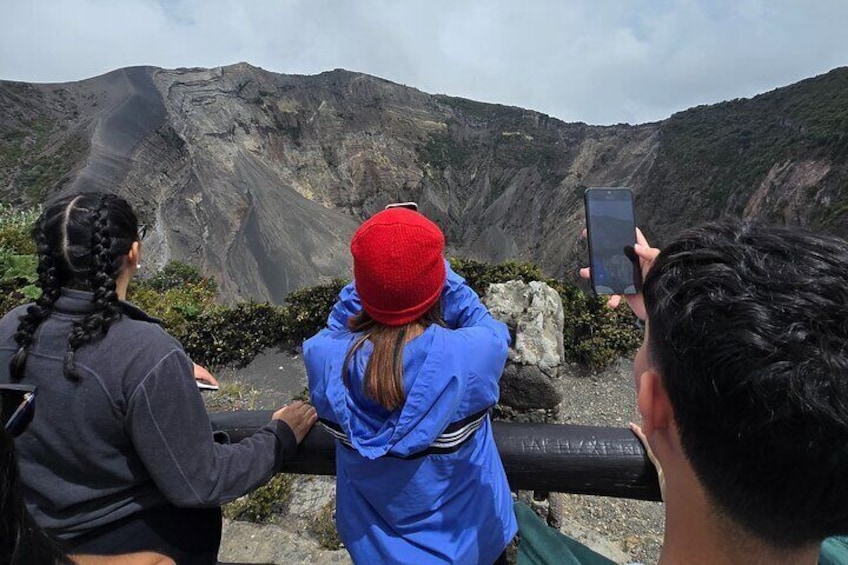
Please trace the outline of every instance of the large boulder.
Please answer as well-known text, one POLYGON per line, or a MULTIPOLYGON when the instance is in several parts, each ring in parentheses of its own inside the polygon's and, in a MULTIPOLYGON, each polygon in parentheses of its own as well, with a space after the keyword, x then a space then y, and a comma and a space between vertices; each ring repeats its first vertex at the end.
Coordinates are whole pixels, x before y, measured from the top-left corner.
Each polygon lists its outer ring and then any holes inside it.
POLYGON ((564 317, 561 299, 556 291, 543 282, 531 282, 512 281, 491 285, 484 301, 493 316, 507 324, 514 339, 509 351, 509 360, 501 381, 501 404, 520 410, 551 408, 559 404, 563 398, 552 380, 557 378, 564 359, 563 332, 564 317))
POLYGON ((559 405, 562 400, 561 394, 551 378, 547 377, 538 367, 531 365, 520 365, 509 361, 503 373, 500 383, 500 403, 519 410, 550 409, 559 405))

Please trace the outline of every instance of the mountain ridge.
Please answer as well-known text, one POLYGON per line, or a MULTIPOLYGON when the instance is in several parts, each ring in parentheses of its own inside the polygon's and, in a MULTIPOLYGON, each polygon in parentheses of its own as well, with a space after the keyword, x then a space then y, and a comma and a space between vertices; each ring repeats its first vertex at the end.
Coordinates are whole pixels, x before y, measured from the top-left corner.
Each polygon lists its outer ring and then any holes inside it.
POLYGON ((314 75, 282 75, 242 63, 217 68, 163 69, 148 66, 130 67, 74 83, 32 84, 0 81, 0 199, 9 203, 36 203, 58 191, 111 190, 129 198, 154 230, 145 243, 146 262, 155 267, 172 258, 187 261, 216 276, 225 299, 254 298, 281 302, 289 291, 351 272, 347 241, 358 223, 390 201, 413 200, 446 231, 450 252, 485 260, 530 259, 555 276, 572 276, 584 248, 578 237, 583 225, 582 190, 588 186, 632 186, 636 195, 638 220, 659 243, 688 225, 727 214, 815 226, 848 236, 848 98, 848 67, 749 98, 692 108, 657 123, 598 126, 563 121, 535 111, 425 92, 370 75, 339 69, 314 75))

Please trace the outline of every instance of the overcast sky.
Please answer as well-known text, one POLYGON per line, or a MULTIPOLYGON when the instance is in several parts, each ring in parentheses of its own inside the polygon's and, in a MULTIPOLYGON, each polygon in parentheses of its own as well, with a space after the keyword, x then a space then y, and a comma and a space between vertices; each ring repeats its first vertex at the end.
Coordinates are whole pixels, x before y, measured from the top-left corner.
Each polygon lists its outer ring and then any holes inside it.
POLYGON ((280 73, 313 74, 339 67, 371 74, 427 91, 534 109, 567 120, 594 124, 639 123, 661 119, 694 105, 750 96, 848 64, 848 0, 338 0, 0 0, 0 79, 51 82, 76 81, 125 66, 212 67, 243 61, 280 73))

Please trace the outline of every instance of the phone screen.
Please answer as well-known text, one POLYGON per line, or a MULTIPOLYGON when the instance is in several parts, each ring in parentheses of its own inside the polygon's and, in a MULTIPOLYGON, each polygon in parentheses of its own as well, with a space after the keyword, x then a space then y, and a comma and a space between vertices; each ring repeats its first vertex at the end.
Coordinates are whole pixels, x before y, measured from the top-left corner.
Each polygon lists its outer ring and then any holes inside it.
POLYGON ((633 249, 635 242, 635 218, 632 192, 626 188, 590 188, 585 191, 585 202, 589 248, 592 286, 595 294, 636 294, 641 288, 641 279, 638 266, 633 249))

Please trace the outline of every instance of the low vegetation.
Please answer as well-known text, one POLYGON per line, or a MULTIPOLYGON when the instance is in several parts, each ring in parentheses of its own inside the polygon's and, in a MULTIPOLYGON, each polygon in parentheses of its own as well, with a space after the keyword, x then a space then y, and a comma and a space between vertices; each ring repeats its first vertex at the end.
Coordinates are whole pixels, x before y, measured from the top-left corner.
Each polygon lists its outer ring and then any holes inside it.
POLYGON ((282 515, 291 498, 294 476, 289 474, 279 473, 272 478, 267 484, 251 493, 232 502, 223 507, 223 513, 225 517, 234 520, 240 520, 258 523, 274 523, 275 517, 282 515))
MULTIPOLYGON (((662 124, 662 144, 656 161, 663 164, 649 181, 655 185, 686 187, 687 197, 702 199, 704 209, 741 213, 751 194, 775 165, 795 160, 800 161, 813 159, 836 164, 843 163, 848 151, 848 69, 838 69, 819 77, 813 78, 748 99, 739 99, 708 106, 700 106, 675 114, 662 124)), ((812 213, 822 227, 826 227, 838 218, 843 201, 833 200, 812 213)), ((835 185, 844 184, 844 168, 835 167, 823 182, 835 185)))
POLYGON ((526 282, 543 281, 556 290, 562 299, 564 314, 564 347, 566 359, 596 369, 604 368, 617 357, 632 352, 638 345, 641 339, 641 332, 634 326, 635 318, 627 308, 612 310, 606 306, 606 300, 593 297, 574 285, 556 279, 546 278, 538 267, 530 263, 510 261, 495 265, 470 260, 453 258, 451 262, 452 268, 466 279, 471 287, 483 297, 491 284, 515 280, 526 282))
POLYGON ((32 301, 40 295, 40 291, 36 285, 37 281, 36 269, 37 265, 35 244, 30 234, 32 226, 40 211, 37 207, 21 211, 9 206, 0 204, 0 312, 4 313, 18 305, 32 301))
MULTIPOLYGON (((181 342, 192 359, 212 369, 248 364, 262 349, 299 343, 323 327, 333 303, 346 281, 337 279, 325 284, 298 290, 290 294, 283 305, 249 301, 228 306, 217 303, 217 286, 213 278, 205 277, 194 267, 173 261, 151 276, 134 280, 127 297, 150 314, 161 319, 164 327, 181 342)), ((619 355, 629 353, 638 344, 639 334, 633 325, 633 318, 627 309, 609 310, 602 301, 590 296, 574 285, 545 277, 539 268, 531 263, 510 261, 495 265, 465 259, 451 258, 452 268, 465 278, 476 292, 484 296, 491 284, 513 280, 546 282, 560 294, 565 312, 564 346, 567 359, 596 368, 603 368, 619 355)), ((38 296, 35 249, 29 233, 38 212, 37 208, 22 212, 0 206, 0 303, 3 313, 16 306, 30 301, 38 296)))
POLYGON ((316 538, 321 547, 328 550, 338 550, 343 548, 343 543, 337 531, 335 524, 335 513, 336 509, 335 498, 323 506, 319 512, 315 515, 310 524, 309 530, 316 538))

